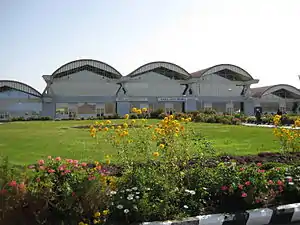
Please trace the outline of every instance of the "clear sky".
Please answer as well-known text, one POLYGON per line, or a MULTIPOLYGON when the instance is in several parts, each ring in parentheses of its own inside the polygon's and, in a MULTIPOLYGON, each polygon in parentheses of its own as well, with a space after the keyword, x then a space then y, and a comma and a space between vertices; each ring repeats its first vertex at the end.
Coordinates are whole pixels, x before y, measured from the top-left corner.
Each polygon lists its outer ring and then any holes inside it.
POLYGON ((24 82, 41 91, 46 87, 41 75, 51 73, 64 63, 81 58, 91 58, 106 62, 116 68, 125 76, 136 68, 148 62, 161 60, 175 63, 192 72, 214 65, 222 63, 235 64, 245 69, 254 77, 260 80, 259 86, 283 83, 291 84, 299 88, 300 84, 297 75, 300 75, 300 0, 89 0, 85 1, 73 0, 0 0, 0 79, 12 79, 24 82))

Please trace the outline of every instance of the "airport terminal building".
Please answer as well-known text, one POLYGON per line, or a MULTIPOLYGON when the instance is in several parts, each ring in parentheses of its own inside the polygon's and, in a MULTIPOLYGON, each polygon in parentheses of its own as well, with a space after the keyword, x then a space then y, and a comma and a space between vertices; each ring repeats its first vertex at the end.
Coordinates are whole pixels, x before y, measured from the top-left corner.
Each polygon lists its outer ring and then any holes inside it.
POLYGON ((89 59, 81 59, 64 64, 50 75, 42 75, 47 85, 42 93, 24 83, 8 80, 0 80, 0 120, 11 117, 48 116, 54 118, 83 118, 112 115, 116 114, 123 115, 129 112, 132 107, 142 108, 146 107, 150 110, 162 109, 166 112, 187 112, 205 109, 215 109, 218 113, 226 112, 230 113, 240 111, 252 116, 256 107, 260 107, 263 112, 276 112, 279 108, 283 111, 290 112, 300 105, 300 90, 290 85, 281 84, 267 87, 251 88, 252 84, 260 82, 245 70, 235 65, 227 64, 221 64, 191 73, 178 65, 168 62, 152 62, 141 66, 127 75, 123 75, 115 68, 103 62, 89 59))

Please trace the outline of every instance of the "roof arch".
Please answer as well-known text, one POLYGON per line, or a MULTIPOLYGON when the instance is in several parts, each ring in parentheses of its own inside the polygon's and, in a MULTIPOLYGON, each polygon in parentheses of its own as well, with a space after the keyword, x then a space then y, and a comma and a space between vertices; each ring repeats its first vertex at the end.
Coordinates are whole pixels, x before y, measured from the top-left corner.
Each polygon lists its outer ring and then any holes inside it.
POLYGON ((41 97, 42 95, 39 91, 32 87, 24 83, 18 81, 10 80, 0 80, 0 88, 5 86, 11 88, 25 93, 28 94, 38 97, 41 97))
POLYGON ((80 60, 75 60, 67 63, 63 65, 53 72, 52 75, 53 78, 65 76, 70 74, 71 73, 77 72, 77 70, 84 70, 82 69, 92 70, 96 73, 100 75, 106 76, 113 79, 118 79, 122 77, 121 73, 113 67, 101 61, 90 59, 78 59, 80 60), (105 72, 109 73, 109 75, 100 73, 101 71, 105 71, 105 72))
POLYGON ((265 95, 267 95, 280 90, 283 89, 287 90, 288 91, 292 92, 300 98, 300 90, 297 88, 291 85, 285 84, 278 84, 276 85, 267 86, 263 87, 253 88, 251 89, 252 95, 252 96, 256 98, 260 98, 265 95))
POLYGON ((244 69, 238 66, 231 64, 218 64, 202 70, 192 73, 192 77, 199 78, 203 76, 209 75, 215 73, 219 71, 226 70, 224 69, 230 70, 243 76, 245 80, 253 80, 254 78, 244 69))
POLYGON ((162 61, 155 61, 143 65, 139 67, 129 74, 126 76, 130 77, 134 77, 145 73, 151 71, 161 68, 163 68, 167 70, 175 72, 178 75, 174 78, 177 79, 189 79, 191 74, 184 69, 176 64, 168 62, 162 61))

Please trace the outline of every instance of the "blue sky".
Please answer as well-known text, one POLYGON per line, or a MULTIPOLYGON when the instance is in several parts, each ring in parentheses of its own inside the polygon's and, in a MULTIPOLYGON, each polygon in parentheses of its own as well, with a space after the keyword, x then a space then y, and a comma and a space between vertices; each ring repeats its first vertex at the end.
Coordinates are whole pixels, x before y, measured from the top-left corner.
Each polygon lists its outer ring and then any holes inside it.
POLYGON ((175 63, 192 72, 217 64, 224 63, 235 64, 244 68, 256 78, 260 79, 260 86, 272 84, 285 83, 300 87, 300 82, 297 77, 300 73, 300 31, 299 27, 300 15, 300 0, 294 0, 119 0, 90 0, 86 1, 66 0, 0 0, 0 79, 10 79, 22 81, 41 91, 46 87, 41 75, 51 73, 63 64, 76 59, 85 58, 95 59, 108 63, 125 75, 147 62, 163 60, 175 63))

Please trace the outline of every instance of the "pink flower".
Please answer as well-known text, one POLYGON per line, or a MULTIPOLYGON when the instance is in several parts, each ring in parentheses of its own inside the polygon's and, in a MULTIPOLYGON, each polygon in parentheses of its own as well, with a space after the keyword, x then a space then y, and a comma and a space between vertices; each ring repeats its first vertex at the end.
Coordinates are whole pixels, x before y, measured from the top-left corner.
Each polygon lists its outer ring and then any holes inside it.
POLYGON ((36 178, 36 182, 40 182, 40 178, 36 178))
POLYGON ((262 201, 260 199, 255 199, 257 200, 254 202, 259 203, 262 201))
POLYGON ((36 167, 33 165, 29 165, 28 168, 30 169, 34 169, 36 167))
POLYGON ((281 168, 276 168, 277 171, 281 170, 279 169, 281 168))
POLYGON ((51 156, 46 157, 50 160, 51 158, 52 160, 52 156, 51 156))
POLYGON ((257 166, 260 167, 262 166, 262 163, 257 163, 257 166))
POLYGON ((65 170, 64 173, 66 174, 71 172, 71 170, 65 170))
POLYGON ((87 179, 90 181, 97 179, 94 177, 96 176, 91 176, 87 179))
POLYGON ((269 179, 268 184, 273 185, 274 183, 271 179, 270 181, 269 179))
POLYGON ((60 171, 64 171, 66 167, 65 165, 62 165, 58 167, 59 172, 60 171))
POLYGON ((14 181, 12 181, 8 184, 9 186, 13 187, 17 186, 17 182, 13 180, 14 181))
POLYGON ((288 177, 287 180, 288 182, 292 182, 292 178, 290 177, 288 177))
POLYGON ((242 167, 241 166, 240 171, 244 171, 244 168, 242 167))
POLYGON ((281 186, 279 186, 279 191, 282 192, 283 192, 283 187, 281 186))
POLYGON ((78 160, 73 160, 74 165, 75 164, 78 164, 78 160))
POLYGON ((241 196, 243 197, 247 197, 247 194, 244 192, 243 191, 241 196))
POLYGON ((45 170, 45 167, 44 166, 40 166, 39 169, 41 170, 45 170))
POLYGON ((266 171, 264 170, 260 170, 260 169, 256 171, 259 173, 264 173, 266 171))
POLYGON ((238 188, 242 190, 244 186, 240 184, 239 183, 238 188))
POLYGON ((40 159, 38 162, 38 164, 41 166, 45 164, 43 163, 45 163, 43 159, 40 159))
POLYGON ((250 186, 252 184, 250 183, 252 182, 249 181, 245 182, 246 187, 247 186, 250 186))
POLYGON ((87 165, 87 163, 83 162, 81 164, 82 167, 86 167, 87 165))
POLYGON ((61 161, 61 157, 56 157, 55 160, 57 161, 61 161))
POLYGON ((73 160, 71 159, 67 159, 65 160, 69 163, 73 163, 73 160))
POLYGON ((222 185, 221 190, 225 191, 229 189, 228 188, 227 186, 223 186, 222 185))
POLYGON ((54 173, 56 171, 52 169, 50 169, 49 168, 48 173, 54 173))

